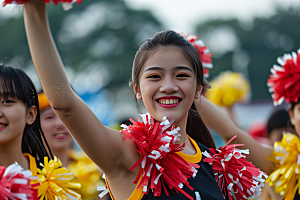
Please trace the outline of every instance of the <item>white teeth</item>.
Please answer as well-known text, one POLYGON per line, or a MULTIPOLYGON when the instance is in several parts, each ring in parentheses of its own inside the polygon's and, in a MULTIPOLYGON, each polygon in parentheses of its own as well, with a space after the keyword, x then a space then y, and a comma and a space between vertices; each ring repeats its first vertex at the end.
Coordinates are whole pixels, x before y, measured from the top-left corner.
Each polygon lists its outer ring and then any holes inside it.
POLYGON ((57 134, 55 135, 60 137, 66 135, 64 134, 57 134))
POLYGON ((180 101, 177 99, 159 99, 159 103, 162 104, 176 104, 180 101))
POLYGON ((0 124, 0 127, 5 127, 7 125, 4 124, 0 124))

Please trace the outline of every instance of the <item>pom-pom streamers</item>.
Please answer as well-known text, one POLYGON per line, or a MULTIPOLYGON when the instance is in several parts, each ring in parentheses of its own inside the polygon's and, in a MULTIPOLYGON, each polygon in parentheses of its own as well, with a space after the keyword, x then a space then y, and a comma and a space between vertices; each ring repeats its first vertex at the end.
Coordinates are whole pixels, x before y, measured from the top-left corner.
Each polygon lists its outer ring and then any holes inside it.
POLYGON ((293 52, 290 54, 286 54, 281 58, 280 56, 277 60, 281 66, 275 65, 271 69, 271 73, 267 83, 270 92, 273 92, 272 97, 275 105, 281 104, 285 100, 287 103, 298 102, 300 95, 299 90, 300 92, 300 48, 297 53, 293 52))
POLYGON ((180 34, 184 37, 196 48, 199 53, 200 58, 202 62, 203 68, 203 72, 206 78, 210 77, 209 76, 209 69, 212 69, 213 67, 211 56, 212 56, 207 46, 206 47, 204 43, 202 40, 198 39, 198 35, 189 35, 185 36, 182 34, 180 34))
POLYGON ((187 179, 195 175, 197 171, 196 168, 199 168, 199 165, 185 161, 183 158, 176 153, 181 151, 184 147, 184 145, 175 144, 175 142, 180 140, 180 135, 178 132, 179 128, 174 129, 174 124, 168 121, 165 117, 161 123, 157 122, 148 114, 141 116, 143 120, 142 122, 138 120, 137 122, 131 119, 133 125, 129 126, 123 125, 124 129, 120 131, 124 136, 124 140, 128 138, 132 140, 137 147, 137 150, 140 154, 141 159, 133 165, 130 170, 132 170, 141 164, 141 168, 137 177, 134 183, 138 185, 137 189, 143 188, 143 194, 148 194, 149 190, 152 189, 154 196, 160 196, 163 189, 168 197, 169 196, 166 187, 168 187, 177 193, 181 192, 189 199, 194 199, 182 189, 184 185, 193 190, 187 179))
POLYGON ((41 200, 59 200, 57 199, 64 200, 76 200, 81 198, 80 195, 72 190, 74 188, 80 188, 80 183, 74 183, 72 174, 66 168, 62 167, 61 168, 62 164, 55 156, 54 160, 50 160, 48 163, 48 157, 44 157, 44 165, 42 164, 40 165, 44 167, 42 170, 38 169, 38 177, 32 181, 32 186, 36 189, 38 189, 38 195, 41 200))
POLYGON ((283 196, 284 200, 290 200, 294 199, 295 194, 298 189, 298 194, 300 194, 299 186, 300 184, 299 180, 300 178, 300 142, 299 138, 295 135, 290 133, 286 133, 283 137, 282 141, 274 143, 273 157, 272 161, 276 163, 276 170, 272 172, 267 180, 267 183, 275 188, 275 192, 283 196))
MULTIPOLYGON (((26 2, 31 1, 29 0, 4 0, 3 5, 4 6, 6 6, 8 4, 14 4, 21 5, 25 3, 26 2)), ((77 3, 79 4, 83 1, 81 0, 52 0, 52 2, 56 5, 60 2, 64 3, 62 4, 66 4, 70 5, 76 2, 77 3)), ((50 0, 44 0, 45 3, 48 4, 50 3, 50 0)))
POLYGON ((7 167, 7 168, 0 166, 0 200, 38 200, 37 194, 31 186, 30 183, 31 179, 30 181, 31 172, 28 170, 24 170, 21 166, 16 163, 7 167))
POLYGON ((228 144, 237 137, 235 136, 224 146, 217 149, 210 148, 211 154, 207 152, 202 153, 207 157, 203 160, 212 165, 216 180, 224 195, 228 196, 229 200, 242 200, 255 197, 259 195, 264 184, 265 178, 268 176, 253 165, 253 164, 245 160, 246 156, 242 154, 248 154, 250 150, 240 150, 234 147, 241 146, 243 145, 239 144, 235 144, 231 145, 228 144))
POLYGON ((205 95, 209 101, 210 100, 213 103, 219 106, 231 106, 235 103, 241 103, 247 101, 249 96, 250 90, 250 85, 248 80, 244 78, 244 77, 241 73, 237 73, 228 71, 225 72, 223 72, 211 82, 212 87, 213 88, 206 91, 205 95))

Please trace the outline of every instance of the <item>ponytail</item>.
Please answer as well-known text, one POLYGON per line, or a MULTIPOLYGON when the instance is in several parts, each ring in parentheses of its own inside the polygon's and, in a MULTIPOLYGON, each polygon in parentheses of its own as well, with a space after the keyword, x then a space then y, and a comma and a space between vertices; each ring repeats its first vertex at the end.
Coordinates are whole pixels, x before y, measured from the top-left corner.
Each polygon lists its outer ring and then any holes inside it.
POLYGON ((200 115, 197 110, 194 101, 188 113, 188 117, 186 129, 187 134, 193 139, 199 142, 209 148, 216 148, 214 141, 208 129, 204 123, 200 115))

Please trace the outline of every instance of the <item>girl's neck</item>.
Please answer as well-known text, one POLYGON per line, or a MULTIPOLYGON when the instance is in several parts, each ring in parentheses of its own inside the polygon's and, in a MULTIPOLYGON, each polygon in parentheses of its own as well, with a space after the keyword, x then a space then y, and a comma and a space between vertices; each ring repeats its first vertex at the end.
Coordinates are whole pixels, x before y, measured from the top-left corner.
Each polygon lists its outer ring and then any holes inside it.
MULTIPOLYGON (((0 166, 8 167, 10 165, 16 162, 24 168, 25 170, 29 169, 29 162, 25 156, 23 155, 22 150, 21 148, 16 148, 15 145, 0 145, 0 166)), ((21 143, 19 146, 21 147, 21 143)))
POLYGON ((62 166, 67 168, 69 164, 70 158, 69 159, 68 149, 64 149, 59 151, 54 151, 52 150, 53 155, 57 157, 62 162, 62 166))
POLYGON ((176 142, 177 143, 181 145, 185 144, 185 146, 183 150, 181 152, 188 155, 192 155, 196 154, 196 152, 195 148, 192 144, 188 136, 184 130, 183 134, 180 130, 179 133, 181 134, 180 141, 176 142))
POLYGON ((196 152, 195 148, 192 144, 187 134, 186 129, 186 121, 182 122, 178 122, 176 123, 175 121, 175 128, 178 127, 180 127, 180 131, 179 132, 181 136, 180 139, 181 140, 176 142, 176 143, 181 145, 185 144, 185 146, 183 150, 181 152, 185 154, 192 155, 196 154, 196 152))

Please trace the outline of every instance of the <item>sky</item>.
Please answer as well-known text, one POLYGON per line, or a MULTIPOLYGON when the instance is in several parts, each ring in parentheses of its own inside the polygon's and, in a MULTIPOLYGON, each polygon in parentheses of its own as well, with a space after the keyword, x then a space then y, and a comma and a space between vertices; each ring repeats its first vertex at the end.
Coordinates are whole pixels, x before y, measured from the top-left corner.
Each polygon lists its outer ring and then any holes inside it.
MULTIPOLYGON (((300 7, 300 0, 253 0, 249 1, 243 0, 124 0, 132 9, 148 9, 164 24, 167 29, 173 29, 182 32, 194 32, 195 25, 200 22, 204 22, 209 19, 226 19, 235 18, 239 19, 242 23, 251 25, 253 18, 258 17, 265 17, 267 18, 275 14, 276 7, 286 8, 295 6, 300 7)), ((22 14, 16 6, 8 5, 5 7, 0 6, 0 17, 12 17, 19 16, 22 14)), ((2 5, 4 0, 0 0, 0 5, 2 5)))
POLYGON ((253 0, 249 1, 241 0, 125 0, 129 6, 135 9, 150 9, 156 17, 163 22, 167 29, 174 29, 183 32, 193 32, 196 24, 200 22, 204 22, 209 19, 223 19, 238 18, 242 22, 250 25, 254 17, 269 17, 275 14, 276 8, 278 6, 282 8, 287 8, 291 6, 295 6, 300 7, 300 0, 253 0))

